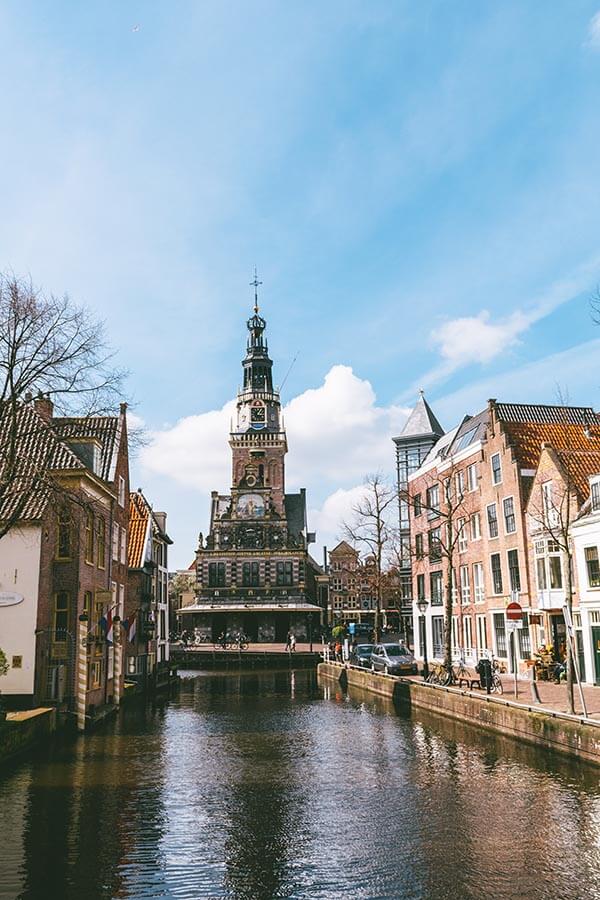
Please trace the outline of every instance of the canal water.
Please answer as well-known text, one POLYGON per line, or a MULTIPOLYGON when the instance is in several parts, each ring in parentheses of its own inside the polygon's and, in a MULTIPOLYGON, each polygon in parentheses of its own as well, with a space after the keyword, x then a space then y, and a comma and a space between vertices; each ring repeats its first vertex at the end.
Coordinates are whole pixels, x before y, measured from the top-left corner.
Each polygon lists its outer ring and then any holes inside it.
POLYGON ((318 683, 314 672, 190 673, 177 696, 153 706, 135 708, 83 738, 59 743, 14 767, 0 779, 0 898, 83 900, 95 898, 347 898, 418 898, 422 900, 477 898, 600 898, 600 794, 598 770, 429 716, 399 713, 387 702, 362 693, 345 694, 333 682, 318 683))

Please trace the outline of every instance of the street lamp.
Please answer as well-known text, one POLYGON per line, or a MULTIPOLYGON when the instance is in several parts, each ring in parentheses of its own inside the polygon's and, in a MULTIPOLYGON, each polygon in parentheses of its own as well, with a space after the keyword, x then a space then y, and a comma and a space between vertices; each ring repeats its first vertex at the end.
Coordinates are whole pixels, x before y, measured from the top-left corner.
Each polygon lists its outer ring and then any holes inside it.
POLYGON ((421 598, 417 600, 417 605, 420 615, 420 634, 423 653, 423 679, 427 678, 429 674, 427 656, 426 622, 425 615, 429 604, 427 598, 421 598))

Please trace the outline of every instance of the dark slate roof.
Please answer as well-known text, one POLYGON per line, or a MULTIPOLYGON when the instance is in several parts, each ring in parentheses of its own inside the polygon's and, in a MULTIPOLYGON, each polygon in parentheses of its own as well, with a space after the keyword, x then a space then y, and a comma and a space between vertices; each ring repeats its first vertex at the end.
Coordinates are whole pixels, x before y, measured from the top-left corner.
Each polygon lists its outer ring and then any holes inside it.
POLYGON ((284 501, 286 518, 290 534, 297 536, 304 532, 306 523, 306 495, 304 490, 297 494, 285 494, 284 501))
MULTIPOLYGON (((18 510, 20 519, 27 520, 36 519, 41 516, 55 488, 49 473, 65 470, 85 470, 84 464, 68 446, 59 440, 50 425, 31 405, 21 404, 17 411, 17 438, 16 461, 19 479, 11 479, 11 485, 0 504, 0 518, 8 518, 18 510)), ((6 408, 4 414, 0 419, 0 472, 7 463, 7 458, 2 449, 7 445, 12 422, 10 410, 6 408)))
POLYGON ((600 417, 592 408, 551 405, 500 403, 491 401, 498 419, 504 423, 513 424, 527 424, 531 423, 565 425, 596 426, 600 424, 600 417))
POLYGON ((101 449, 100 470, 97 474, 105 481, 114 481, 114 468, 120 440, 119 418, 115 416, 99 417, 83 418, 53 418, 52 427, 63 440, 96 439, 100 445, 101 449))
POLYGON ((415 406, 409 416, 400 434, 399 439, 415 437, 435 436, 440 437, 444 435, 444 430, 425 399, 423 392, 420 392, 419 398, 415 406))

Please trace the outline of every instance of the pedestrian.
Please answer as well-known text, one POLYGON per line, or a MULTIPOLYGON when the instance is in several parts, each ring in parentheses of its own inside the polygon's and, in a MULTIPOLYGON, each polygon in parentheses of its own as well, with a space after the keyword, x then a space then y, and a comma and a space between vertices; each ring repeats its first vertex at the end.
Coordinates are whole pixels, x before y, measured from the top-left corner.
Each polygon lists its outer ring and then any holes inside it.
POLYGON ((291 652, 291 644, 292 636, 291 631, 288 631, 286 641, 285 650, 291 652))
POLYGON ((335 657, 337 661, 341 662, 342 660, 342 645, 339 639, 336 643, 335 648, 335 657))
POLYGON ((290 652, 295 652, 296 646, 296 640, 295 636, 292 632, 290 635, 290 652))

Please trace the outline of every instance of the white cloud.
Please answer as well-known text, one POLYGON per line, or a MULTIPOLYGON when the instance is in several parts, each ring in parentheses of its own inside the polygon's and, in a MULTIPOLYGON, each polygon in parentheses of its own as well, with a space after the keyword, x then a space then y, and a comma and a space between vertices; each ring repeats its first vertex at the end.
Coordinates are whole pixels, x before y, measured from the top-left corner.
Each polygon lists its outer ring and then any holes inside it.
POLYGON ((475 316, 459 318, 445 322, 431 333, 431 340, 437 346, 442 357, 454 368, 472 363, 488 363, 506 349, 516 343, 520 334, 528 328, 532 321, 532 316, 518 311, 506 318, 494 322, 486 309, 475 316))
MULTIPOLYGON (((341 522, 349 517, 353 505, 360 496, 365 475, 377 471, 392 473, 394 466, 394 449, 390 438, 400 431, 408 410, 398 406, 377 406, 375 394, 369 382, 358 377, 348 365, 334 365, 319 387, 307 390, 290 401, 283 410, 289 445, 286 479, 288 491, 306 487, 308 492, 310 530, 318 532, 318 544, 331 546, 339 534, 341 522)), ((159 478, 166 494, 180 485, 206 495, 197 500, 197 521, 193 528, 205 530, 211 490, 227 491, 231 485, 230 452, 227 443, 231 420, 235 413, 235 402, 231 401, 221 409, 186 417, 151 434, 151 443, 139 453, 143 480, 159 478)), ((193 542, 191 533, 185 552, 189 555, 193 542)), ((168 496, 160 500, 168 509, 168 496)))
POLYGON ((591 19, 588 26, 588 33, 586 45, 595 49, 600 49, 600 10, 591 19))
POLYGON ((310 528, 318 533, 318 543, 326 546, 331 550, 343 537, 341 526, 343 522, 351 520, 353 508, 364 494, 364 486, 361 484, 346 490, 340 488, 328 496, 320 508, 310 509, 309 514, 310 528))
MULTIPOLYGON (((399 406, 377 407, 375 394, 369 382, 356 376, 349 366, 335 365, 318 388, 308 390, 290 401, 283 411, 290 448, 287 479, 289 489, 296 489, 301 486, 323 488, 330 484, 352 486, 369 472, 392 469, 393 453, 391 438, 401 427, 408 411, 399 406)), ((150 445, 141 452, 141 464, 147 471, 165 476, 178 482, 204 491, 229 489, 230 483, 230 457, 227 441, 231 420, 235 413, 235 402, 231 401, 221 409, 183 418, 174 425, 153 433, 150 445)))

